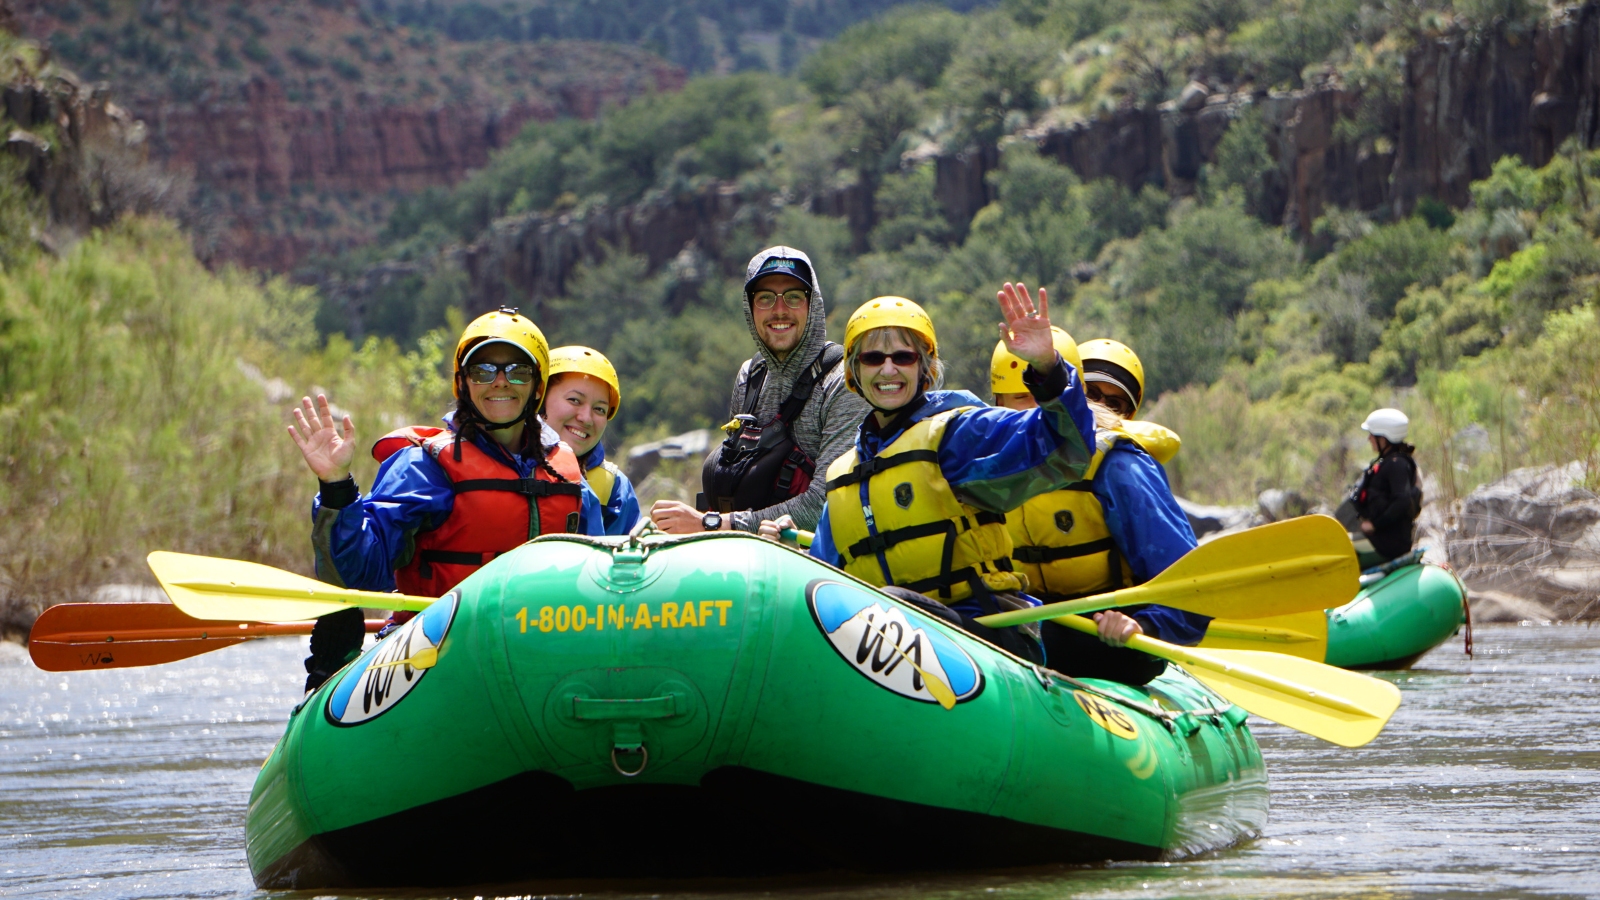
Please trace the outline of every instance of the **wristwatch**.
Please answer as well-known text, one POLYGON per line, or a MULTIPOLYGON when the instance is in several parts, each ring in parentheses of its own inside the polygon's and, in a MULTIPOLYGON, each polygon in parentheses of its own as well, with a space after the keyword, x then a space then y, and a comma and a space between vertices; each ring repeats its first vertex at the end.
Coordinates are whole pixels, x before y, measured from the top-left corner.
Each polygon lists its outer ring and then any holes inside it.
POLYGON ((712 511, 705 514, 702 519, 703 528, 707 531, 711 531, 720 530, 722 523, 722 517, 720 513, 716 511, 712 511))

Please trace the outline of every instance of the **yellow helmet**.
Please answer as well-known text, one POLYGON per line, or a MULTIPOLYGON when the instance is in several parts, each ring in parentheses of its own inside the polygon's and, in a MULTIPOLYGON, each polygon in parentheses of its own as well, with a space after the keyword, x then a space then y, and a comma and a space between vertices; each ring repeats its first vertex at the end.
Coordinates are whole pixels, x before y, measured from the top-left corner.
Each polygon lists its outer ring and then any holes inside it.
MULTIPOLYGON (((1022 379, 1022 375, 1028 364, 1007 349, 1005 342, 1001 340, 997 344, 992 355, 991 368, 991 392, 996 395, 1006 393, 1024 393, 1028 390, 1022 379)), ((1052 326, 1052 343, 1056 351, 1082 375, 1083 364, 1077 343, 1065 330, 1057 326, 1052 326)))
POLYGON ((604 355, 591 348, 573 345, 555 348, 550 351, 550 379, 565 373, 574 373, 592 376, 606 384, 610 391, 611 404, 609 418, 614 418, 620 405, 620 382, 614 367, 604 355))
MULTIPOLYGON (((454 360, 454 369, 457 374, 470 351, 483 343, 496 341, 512 344, 527 353, 539 370, 540 398, 544 395, 549 377, 550 353, 547 341, 539 328, 513 308, 502 307, 498 310, 482 315, 467 325, 458 342, 454 360)), ((461 396, 461 379, 453 378, 453 390, 458 400, 461 396)))
MULTIPOLYGON (((905 328, 923 337, 928 344, 930 357, 938 359, 937 337, 931 319, 920 305, 906 298, 893 296, 882 296, 868 301, 856 310, 847 321, 844 344, 847 355, 867 332, 878 328, 891 327, 905 328)), ((847 366, 846 378, 847 388, 860 394, 859 388, 847 366)))
POLYGON ((1117 341, 1106 339, 1096 339, 1084 343, 1079 347, 1084 361, 1084 380, 1111 383, 1123 389, 1133 401, 1135 415, 1142 403, 1145 381, 1144 369, 1138 356, 1127 346, 1117 341))

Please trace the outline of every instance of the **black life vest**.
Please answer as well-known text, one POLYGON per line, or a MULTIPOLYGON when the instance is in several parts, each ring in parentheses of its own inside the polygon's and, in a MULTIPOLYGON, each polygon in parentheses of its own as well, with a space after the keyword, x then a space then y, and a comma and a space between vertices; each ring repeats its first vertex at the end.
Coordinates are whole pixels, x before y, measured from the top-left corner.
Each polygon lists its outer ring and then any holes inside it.
POLYGON ((768 371, 764 359, 758 356, 751 361, 746 379, 744 411, 723 427, 727 438, 705 458, 702 474, 702 491, 695 502, 698 509, 726 513, 767 508, 806 492, 814 476, 816 463, 794 439, 791 428, 811 398, 815 386, 843 361, 843 347, 827 341, 817 356, 801 374, 772 421, 761 424, 754 415, 768 371))

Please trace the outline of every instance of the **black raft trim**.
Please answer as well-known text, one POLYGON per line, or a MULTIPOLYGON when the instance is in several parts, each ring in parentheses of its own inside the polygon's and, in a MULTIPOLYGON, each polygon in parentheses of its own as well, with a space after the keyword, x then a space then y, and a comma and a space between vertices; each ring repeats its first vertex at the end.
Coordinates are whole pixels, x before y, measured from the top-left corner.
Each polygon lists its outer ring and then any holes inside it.
POLYGON ((468 793, 313 837, 254 874, 257 887, 273 891, 346 887, 453 886, 472 884, 573 880, 602 884, 623 879, 650 879, 653 892, 662 878, 766 878, 819 872, 863 874, 967 870, 1125 859, 1156 860, 1159 848, 980 814, 879 797, 738 767, 723 767, 707 773, 698 785, 622 785, 577 791, 564 779, 546 772, 524 773, 468 793), (929 835, 983 834, 959 853, 930 853, 929 835))

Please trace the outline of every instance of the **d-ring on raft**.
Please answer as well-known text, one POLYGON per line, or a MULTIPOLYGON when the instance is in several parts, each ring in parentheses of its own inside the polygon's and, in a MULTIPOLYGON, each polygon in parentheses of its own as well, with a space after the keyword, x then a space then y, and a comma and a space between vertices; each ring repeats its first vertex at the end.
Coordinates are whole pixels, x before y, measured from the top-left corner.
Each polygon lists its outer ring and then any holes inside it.
POLYGON ((790 549, 736 532, 677 538, 543 537, 498 558, 341 671, 302 706, 266 762, 251 796, 246 835, 255 883, 266 889, 465 884, 512 880, 767 876, 815 871, 916 871, 1180 856, 1232 843, 1265 825, 1268 792, 1262 758, 1240 710, 1175 668, 1145 689, 1055 677, 790 549), (934 850, 942 837, 960 852, 934 850))

